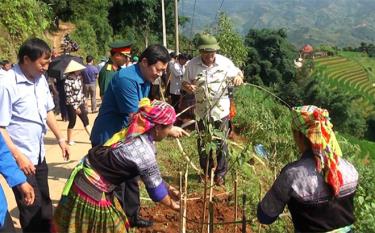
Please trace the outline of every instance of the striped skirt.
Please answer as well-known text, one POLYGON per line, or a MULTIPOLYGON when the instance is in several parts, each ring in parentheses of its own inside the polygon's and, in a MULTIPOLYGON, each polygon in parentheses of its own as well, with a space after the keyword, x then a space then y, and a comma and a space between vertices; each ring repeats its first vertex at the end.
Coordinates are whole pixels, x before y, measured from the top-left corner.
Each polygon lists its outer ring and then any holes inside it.
POLYGON ((62 197, 55 211, 52 223, 52 232, 63 233, 87 232, 94 233, 122 233, 127 232, 130 226, 126 216, 119 202, 113 194, 104 190, 110 190, 112 185, 107 182, 96 172, 91 167, 87 160, 85 159, 75 167, 65 186, 62 197))
POLYGON ((52 224, 52 232, 56 232, 60 233, 65 232, 81 232, 100 233, 127 232, 129 225, 127 218, 118 200, 114 196, 112 201, 105 198, 98 202, 79 189, 74 183, 67 197, 63 195, 55 211, 52 224))

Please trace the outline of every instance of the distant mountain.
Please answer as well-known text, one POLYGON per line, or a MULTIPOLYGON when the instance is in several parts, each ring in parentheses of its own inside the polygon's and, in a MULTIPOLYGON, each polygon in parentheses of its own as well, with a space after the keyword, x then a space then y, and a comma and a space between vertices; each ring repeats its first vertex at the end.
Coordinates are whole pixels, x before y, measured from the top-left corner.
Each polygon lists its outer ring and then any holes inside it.
POLYGON ((291 42, 299 47, 307 43, 314 45, 325 44, 336 45, 340 47, 353 46, 358 46, 360 42, 375 43, 375 0, 223 0, 179 0, 180 15, 186 16, 190 18, 190 22, 186 24, 183 29, 183 33, 189 36, 207 28, 212 28, 216 19, 218 10, 223 11, 231 17, 237 29, 241 34, 246 35, 251 28, 286 28, 288 33, 288 37, 291 42), (195 11, 194 10, 194 2, 196 2, 195 11), (194 20, 192 17, 194 12, 194 20))

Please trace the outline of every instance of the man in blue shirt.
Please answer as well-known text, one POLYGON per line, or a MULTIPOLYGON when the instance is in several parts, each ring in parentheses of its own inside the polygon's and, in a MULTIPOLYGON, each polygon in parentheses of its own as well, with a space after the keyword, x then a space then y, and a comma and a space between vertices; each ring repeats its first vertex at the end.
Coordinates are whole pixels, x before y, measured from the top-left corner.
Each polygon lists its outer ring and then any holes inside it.
POLYGON ((93 65, 94 58, 90 55, 89 54, 86 58, 86 63, 87 61, 86 69, 82 70, 83 80, 83 84, 84 84, 83 88, 83 92, 87 100, 88 100, 90 96, 91 99, 91 109, 93 114, 97 111, 96 104, 96 84, 99 72, 96 66, 93 65))
POLYGON ((65 141, 59 129, 53 112, 54 104, 49 90, 47 81, 43 74, 45 73, 50 62, 51 51, 47 43, 40 39, 36 38, 28 39, 20 48, 18 55, 19 63, 5 75, 0 75, 0 131, 7 145, 19 167, 25 174, 29 183, 33 186, 35 193, 35 204, 27 207, 22 201, 22 193, 17 189, 13 189, 18 207, 20 212, 20 222, 24 232, 50 232, 50 221, 52 217, 52 204, 49 193, 48 180, 48 168, 45 159, 45 152, 43 138, 47 130, 47 126, 51 129, 57 139, 65 160, 70 155, 65 141))
MULTIPOLYGON (((128 126, 130 114, 138 111, 138 104, 141 99, 148 96, 150 91, 150 87, 153 82, 165 72, 168 63, 170 59, 168 51, 166 48, 160 45, 151 45, 140 55, 140 62, 135 65, 128 67, 117 72, 106 90, 103 102, 99 110, 99 114, 94 123, 90 139, 93 146, 102 145, 115 133, 128 126)), ((137 178, 127 182, 122 188, 122 192, 118 193, 123 203, 124 209, 128 217, 132 227, 148 227, 152 225, 152 221, 147 221, 142 219, 138 216, 140 207, 138 180, 137 178)), ((175 137, 180 137, 185 131, 178 127, 173 127, 171 134, 175 137)))
MULTIPOLYGON (((4 177, 8 184, 12 188, 17 188, 23 195, 25 205, 29 205, 33 204, 35 196, 34 191, 31 185, 26 182, 26 177, 22 171, 18 167, 8 148, 5 143, 1 133, 0 135, 0 172, 4 177)), ((5 232, 15 232, 14 226, 7 209, 7 202, 3 191, 0 184, 0 233, 5 232)))

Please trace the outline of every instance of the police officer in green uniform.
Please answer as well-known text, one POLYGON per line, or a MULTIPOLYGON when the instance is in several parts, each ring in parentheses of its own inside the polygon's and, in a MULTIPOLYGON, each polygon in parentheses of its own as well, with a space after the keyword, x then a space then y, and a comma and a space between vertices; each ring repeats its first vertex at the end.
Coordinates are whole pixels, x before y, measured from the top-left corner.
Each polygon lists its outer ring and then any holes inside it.
POLYGON ((108 85, 114 76, 117 71, 121 69, 121 66, 125 65, 126 57, 131 55, 131 44, 125 41, 115 41, 110 45, 111 51, 110 49, 111 57, 109 60, 100 71, 98 80, 100 92, 100 97, 103 99, 104 94, 108 86, 108 85))

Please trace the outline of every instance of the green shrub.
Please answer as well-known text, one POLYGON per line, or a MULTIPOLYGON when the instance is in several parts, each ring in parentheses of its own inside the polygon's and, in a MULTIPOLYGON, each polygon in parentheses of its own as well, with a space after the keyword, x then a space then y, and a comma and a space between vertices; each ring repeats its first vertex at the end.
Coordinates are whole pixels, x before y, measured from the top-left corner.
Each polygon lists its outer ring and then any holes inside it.
POLYGON ((294 159, 293 153, 294 143, 292 139, 290 127, 290 114, 288 108, 276 102, 272 96, 251 86, 243 86, 235 90, 235 96, 237 111, 237 115, 234 119, 234 124, 246 138, 254 144, 262 144, 269 150, 271 155, 279 162, 285 163, 294 159))
POLYGON ((77 53, 83 57, 85 57, 89 54, 95 57, 98 57, 98 48, 96 40, 96 35, 94 30, 92 26, 89 22, 85 20, 81 20, 76 23, 76 29, 72 34, 72 39, 77 42, 80 47, 79 51, 77 53))
POLYGON ((50 18, 51 13, 48 5, 40 1, 34 0, 25 0, 21 1, 7 0, 2 0, 1 5, 2 8, 0 12, 0 21, 7 29, 13 41, 18 45, 28 38, 32 36, 43 38, 44 32, 49 26, 51 21, 50 18))
POLYGON ((355 200, 355 214, 356 218, 355 227, 356 232, 375 232, 375 184, 374 179, 375 181, 375 176, 374 169, 375 171, 375 166, 373 162, 366 164, 361 161, 357 161, 355 165, 359 173, 359 186, 357 189, 355 200))

